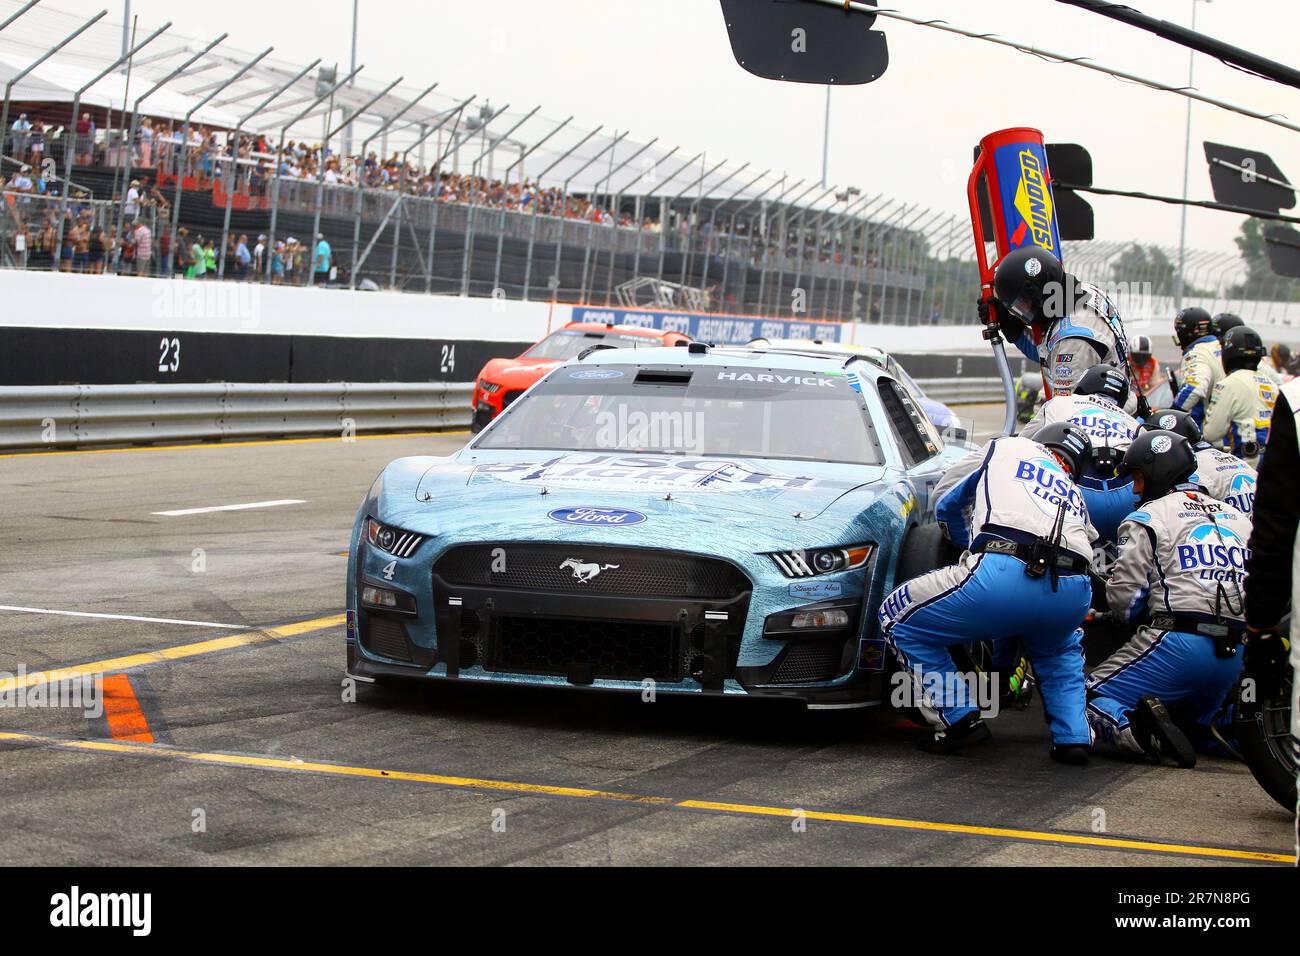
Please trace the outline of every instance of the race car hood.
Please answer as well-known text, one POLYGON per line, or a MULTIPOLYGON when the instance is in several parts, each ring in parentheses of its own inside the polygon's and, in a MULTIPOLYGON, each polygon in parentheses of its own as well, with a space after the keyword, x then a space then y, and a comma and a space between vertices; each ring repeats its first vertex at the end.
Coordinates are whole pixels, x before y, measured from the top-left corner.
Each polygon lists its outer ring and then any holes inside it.
POLYGON ((546 539, 616 535, 631 545, 683 548, 703 537, 726 538, 739 529, 755 548, 809 546, 861 539, 863 523, 873 524, 869 513, 878 510, 883 523, 901 507, 895 495, 887 495, 889 469, 879 466, 617 453, 466 452, 451 458, 405 458, 388 466, 382 500, 387 518, 407 529, 433 535, 445 534, 457 539, 514 538, 546 539))
POLYGON ((559 360, 552 359, 520 357, 522 358, 496 358, 489 361, 480 373, 479 378, 515 389, 527 388, 556 366, 560 364, 559 360))

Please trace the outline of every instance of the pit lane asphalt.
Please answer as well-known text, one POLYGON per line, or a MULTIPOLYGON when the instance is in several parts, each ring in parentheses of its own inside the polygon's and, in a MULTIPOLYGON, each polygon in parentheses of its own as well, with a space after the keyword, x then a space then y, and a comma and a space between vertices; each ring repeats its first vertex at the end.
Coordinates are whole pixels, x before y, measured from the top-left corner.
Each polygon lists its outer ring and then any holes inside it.
MULTIPOLYGON (((997 718, 992 743, 965 757, 941 759, 916 752, 911 731, 884 712, 811 713, 781 705, 746 701, 658 700, 500 688, 361 689, 356 703, 342 701, 342 611, 347 532, 358 500, 385 462, 404 454, 452 451, 463 434, 132 450, 0 458, 0 605, 199 622, 195 625, 0 610, 0 670, 12 672, 118 659, 108 672, 126 672, 153 742, 79 743, 109 738, 109 724, 71 709, 0 709, 0 863, 11 864, 275 863, 982 864, 1186 865, 1250 861, 1213 855, 1213 847, 1289 855, 1289 821, 1238 764, 1205 758, 1193 772, 1096 759, 1083 770, 1051 764, 1040 708, 997 718), (302 504, 167 517, 154 512, 299 498, 302 504), (146 654, 230 636, 162 661, 146 654), (261 628, 314 620, 303 633, 267 635, 261 628), (810 812, 804 826, 790 815, 795 808, 810 812)), ((980 436, 998 428, 1001 408, 968 407, 980 436)))

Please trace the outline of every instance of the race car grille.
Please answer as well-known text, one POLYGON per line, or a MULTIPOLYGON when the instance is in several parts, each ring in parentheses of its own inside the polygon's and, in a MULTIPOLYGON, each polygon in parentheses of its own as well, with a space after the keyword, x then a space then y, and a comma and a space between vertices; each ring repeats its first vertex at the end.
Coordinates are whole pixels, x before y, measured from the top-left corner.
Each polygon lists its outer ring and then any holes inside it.
POLYGON ((583 672, 588 678, 634 680, 650 678, 662 681, 680 681, 677 629, 669 624, 533 617, 501 617, 496 620, 496 633, 485 669, 491 671, 572 677, 583 672))
POLYGON ((363 643, 367 650, 386 658, 403 661, 411 661, 411 655, 404 626, 401 622, 374 615, 366 615, 363 622, 362 633, 363 643))
POLYGON ((770 680, 772 684, 810 683, 829 680, 837 676, 840 670, 844 646, 842 641, 816 641, 818 642, 796 643, 788 646, 770 680))
POLYGON ((449 551, 434 564, 434 574, 451 585, 612 596, 667 597, 715 600, 734 598, 752 589, 749 581, 741 571, 724 561, 675 552, 641 549, 519 543, 486 544, 459 546, 449 551))

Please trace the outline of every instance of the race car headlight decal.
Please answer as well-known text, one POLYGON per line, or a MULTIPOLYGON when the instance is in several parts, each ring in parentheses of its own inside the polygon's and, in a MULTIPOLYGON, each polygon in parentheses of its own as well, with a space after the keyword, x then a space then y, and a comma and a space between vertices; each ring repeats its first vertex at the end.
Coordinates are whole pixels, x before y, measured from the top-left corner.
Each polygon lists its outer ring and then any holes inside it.
POLYGON ((370 517, 367 521, 366 536, 370 545, 395 557, 404 558, 410 557, 424 540, 424 536, 389 526, 370 517))
POLYGON ((796 630, 809 629, 843 628, 848 626, 849 620, 848 611, 841 609, 825 609, 827 610, 807 611, 796 613, 791 620, 791 627, 796 630))
POLYGON ((487 394, 495 394, 503 387, 498 383, 490 382, 486 380, 479 380, 478 384, 480 389, 487 394))
POLYGON ((768 553, 770 557, 784 575, 790 578, 803 578, 861 568, 867 563, 874 549, 874 544, 868 543, 854 546, 808 549, 796 549, 768 553))
POLYGON ((401 591, 367 584, 362 586, 361 595, 361 602, 363 606, 413 615, 416 611, 414 596, 401 591))

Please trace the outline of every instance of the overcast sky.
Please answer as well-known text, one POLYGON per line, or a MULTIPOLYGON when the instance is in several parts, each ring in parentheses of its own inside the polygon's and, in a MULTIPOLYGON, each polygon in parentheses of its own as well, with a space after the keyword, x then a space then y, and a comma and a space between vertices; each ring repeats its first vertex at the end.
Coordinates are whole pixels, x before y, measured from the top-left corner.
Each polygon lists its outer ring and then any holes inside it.
MULTIPOLYGON (((787 171, 794 177, 820 177, 824 88, 759 80, 734 63, 717 0, 421 0, 412 4, 360 0, 359 58, 372 82, 405 75, 407 86, 420 88, 440 79, 440 92, 484 97, 559 118, 575 113, 575 126, 631 129, 633 138, 683 144, 682 148, 787 171)), ((891 67, 876 83, 833 91, 829 180, 955 212, 962 211, 972 145, 991 130, 1017 125, 1038 126, 1054 142, 1081 142, 1093 153, 1096 185, 1178 195, 1182 190, 1185 100, 1066 65, 1053 65, 1018 52, 898 22, 880 20, 891 50, 891 67)), ((904 0, 899 8, 1111 65, 1173 84, 1187 81, 1188 51, 1152 35, 1049 0, 904 0)), ((143 29, 172 18, 178 30, 205 37, 229 30, 229 45, 248 49, 274 43, 276 58, 349 62, 352 0, 211 0, 199 3, 132 0, 143 29)), ((1300 4, 1286 0, 1198 0, 1197 29, 1275 59, 1295 64, 1300 34, 1300 4)), ((1300 175, 1300 134, 1198 103, 1193 110, 1192 198, 1213 198, 1199 143, 1206 139, 1262 149, 1272 155, 1294 182, 1300 175)), ((1099 238, 1178 244, 1179 209, 1156 203, 1093 197, 1099 238)), ((1300 120, 1300 91, 1256 79, 1198 54, 1195 86, 1217 97, 1300 120)), ((1224 212, 1194 211, 1189 216, 1188 246, 1229 250, 1240 219, 1224 212)), ((1130 0, 1149 15, 1187 23, 1193 0, 1130 0)), ((107 5, 113 18, 121 20, 121 0, 46 0, 51 6, 89 14, 107 5)))

